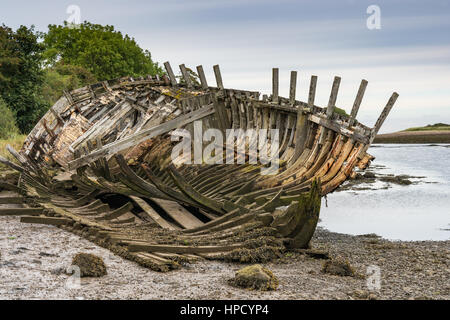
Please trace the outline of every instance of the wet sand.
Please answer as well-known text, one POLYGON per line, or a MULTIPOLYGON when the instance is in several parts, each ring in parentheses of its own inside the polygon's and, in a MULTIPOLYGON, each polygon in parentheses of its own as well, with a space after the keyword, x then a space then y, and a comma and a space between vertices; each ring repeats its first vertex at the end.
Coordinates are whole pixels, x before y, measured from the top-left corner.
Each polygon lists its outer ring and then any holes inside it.
POLYGON ((227 282, 242 265, 210 261, 201 261, 184 266, 180 269, 166 273, 155 272, 114 255, 107 250, 75 235, 52 226, 25 224, 20 223, 18 217, 0 217, 0 299, 450 299, 450 241, 392 242, 369 235, 365 236, 352 236, 334 233, 318 228, 312 243, 313 248, 326 252, 332 257, 344 257, 356 269, 357 277, 345 277, 323 274, 321 268, 325 260, 315 258, 300 251, 286 253, 282 259, 264 265, 278 277, 280 284, 278 290, 270 292, 255 292, 229 286, 227 282), (72 257, 79 252, 92 253, 104 258, 109 274, 101 278, 82 278, 79 286, 64 271, 70 266, 72 257), (380 286, 377 290, 377 269, 380 275, 380 286))

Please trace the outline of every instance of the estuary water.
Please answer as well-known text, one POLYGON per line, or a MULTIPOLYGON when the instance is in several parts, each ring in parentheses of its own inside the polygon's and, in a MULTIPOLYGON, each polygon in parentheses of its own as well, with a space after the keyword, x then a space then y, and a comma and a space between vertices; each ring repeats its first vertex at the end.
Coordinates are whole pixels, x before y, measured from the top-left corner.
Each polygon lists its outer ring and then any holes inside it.
POLYGON ((320 226, 335 232, 357 235, 360 234, 375 233, 387 239, 394 240, 414 241, 419 240, 450 240, 450 145, 394 144, 379 144, 372 146, 368 152, 377 158, 371 164, 371 171, 378 175, 384 175, 388 174, 413 176, 418 178, 409 178, 413 183, 409 185, 401 185, 378 181, 367 186, 370 190, 348 190, 335 192, 327 196, 327 200, 323 199, 320 226))

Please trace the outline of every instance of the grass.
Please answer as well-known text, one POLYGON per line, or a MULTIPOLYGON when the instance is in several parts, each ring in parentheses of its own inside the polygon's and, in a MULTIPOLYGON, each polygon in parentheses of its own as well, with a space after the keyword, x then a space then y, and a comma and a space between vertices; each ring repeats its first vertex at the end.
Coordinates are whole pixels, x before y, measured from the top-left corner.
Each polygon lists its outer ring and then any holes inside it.
MULTIPOLYGON (((21 148, 23 144, 26 137, 26 135, 17 135, 9 139, 0 139, 0 156, 5 158, 9 160, 15 161, 15 160, 12 156, 6 149, 6 147, 8 144, 12 146, 15 150, 19 151, 21 148)), ((5 169, 7 168, 2 164, 0 164, 0 170, 5 169)))
POLYGON ((438 123, 437 124, 429 125, 422 127, 417 127, 409 128, 403 131, 407 132, 410 131, 428 131, 432 130, 441 131, 449 131, 450 129, 450 124, 438 123))

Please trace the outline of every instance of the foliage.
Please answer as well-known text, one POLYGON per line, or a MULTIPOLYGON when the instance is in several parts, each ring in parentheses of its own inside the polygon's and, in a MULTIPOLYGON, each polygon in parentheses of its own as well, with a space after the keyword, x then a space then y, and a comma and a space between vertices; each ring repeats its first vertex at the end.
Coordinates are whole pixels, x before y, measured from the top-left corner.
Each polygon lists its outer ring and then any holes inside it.
POLYGON ((424 127, 415 127, 404 130, 405 131, 428 131, 432 130, 441 131, 446 131, 450 130, 450 126, 449 124, 441 123, 435 123, 437 124, 429 125, 428 125, 424 127))
POLYGON ((15 31, 3 24, 0 28, 0 95, 8 106, 10 107, 16 118, 18 128, 24 133, 29 131, 33 126, 42 116, 48 108, 38 93, 43 81, 43 72, 41 67, 42 55, 44 48, 42 44, 37 41, 42 35, 34 30, 33 25, 29 28, 22 26, 15 31))
POLYGON ((107 26, 85 22, 76 28, 70 27, 66 21, 63 25, 49 25, 49 30, 44 39, 46 50, 44 55, 48 65, 53 66, 60 61, 66 64, 81 66, 88 70, 100 81, 111 79, 124 76, 139 76, 163 74, 162 68, 156 63, 152 61, 150 52, 139 47, 134 39, 115 30, 113 26, 105 25, 107 26))
POLYGON ((41 91, 43 98, 50 107, 52 105, 61 97, 63 90, 70 91, 97 82, 95 76, 88 70, 79 66, 69 65, 59 62, 53 66, 45 69, 44 74, 44 83, 41 91))
POLYGON ((1 113, 0 122, 0 139, 9 139, 15 136, 19 133, 19 131, 16 125, 16 121, 13 112, 9 109, 4 101, 0 98, 0 115, 1 113))

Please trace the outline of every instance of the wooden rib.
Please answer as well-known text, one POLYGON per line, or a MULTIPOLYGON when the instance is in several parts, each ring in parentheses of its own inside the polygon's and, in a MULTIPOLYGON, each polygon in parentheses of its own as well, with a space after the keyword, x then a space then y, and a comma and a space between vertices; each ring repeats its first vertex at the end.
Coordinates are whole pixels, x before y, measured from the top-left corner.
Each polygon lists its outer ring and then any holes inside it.
POLYGON ((151 199, 155 202, 172 218, 184 228, 186 229, 198 227, 204 224, 200 220, 187 210, 179 204, 177 202, 159 199, 151 199))
POLYGON ((177 81, 175 75, 169 62, 165 62, 164 65, 167 72, 172 86, 177 86, 177 81))
POLYGON ((207 88, 208 90, 208 85, 204 71, 203 67, 204 66, 200 65, 195 68, 197 68, 197 72, 200 80, 202 89, 206 90, 207 88))
POLYGON ((363 79, 361 82, 357 95, 355 99, 348 123, 348 127, 352 127, 354 123, 364 95, 368 82, 368 81, 363 79))
POLYGON ((223 82, 221 74, 219 65, 214 65, 213 67, 216 80, 217 86, 219 89, 223 90, 224 88, 223 82))
POLYGON ((43 208, 0 208, 0 216, 25 216, 29 215, 36 216, 40 215, 43 212, 43 208))
POLYGON ((22 216, 20 220, 21 223, 39 224, 43 224, 50 225, 58 226, 70 223, 73 220, 65 218, 49 217, 26 216, 22 216))
POLYGON ((297 71, 291 71, 290 85, 290 89, 289 100, 290 104, 293 105, 295 104, 296 96, 297 77, 297 71))
POLYGON ((165 229, 171 230, 175 230, 180 229, 168 222, 164 219, 144 200, 138 197, 134 196, 130 196, 130 197, 138 206, 142 208, 146 214, 147 214, 160 226, 165 229))
POLYGON ((272 71, 272 102, 277 103, 278 103, 279 91, 279 69, 277 68, 273 68, 272 71))
POLYGON ((186 84, 186 87, 190 89, 193 87, 192 82, 190 78, 190 76, 184 64, 179 65, 181 72, 186 84))
POLYGON ((151 252, 156 252, 184 254, 187 253, 192 254, 205 253, 228 252, 237 249, 242 248, 242 245, 238 244, 233 245, 215 246, 201 246, 195 247, 183 246, 161 245, 151 244, 143 242, 133 241, 124 241, 121 243, 127 245, 128 250, 132 252, 140 251, 151 252))
POLYGON ((21 197, 0 197, 0 204, 20 204, 24 203, 24 199, 21 197))

